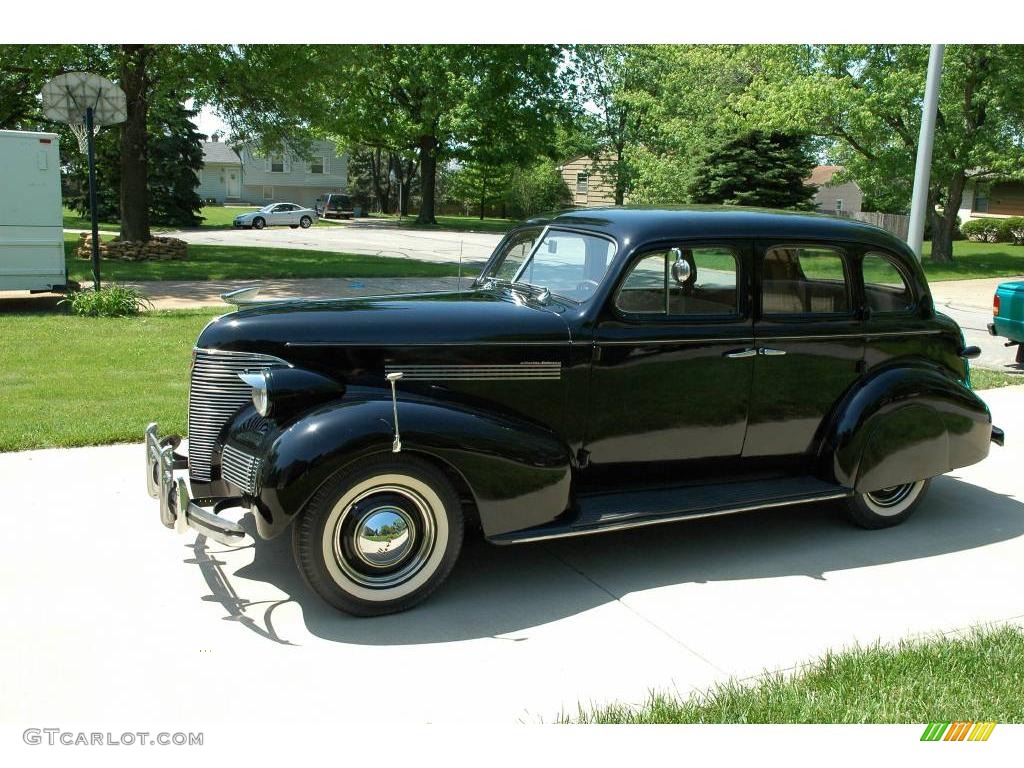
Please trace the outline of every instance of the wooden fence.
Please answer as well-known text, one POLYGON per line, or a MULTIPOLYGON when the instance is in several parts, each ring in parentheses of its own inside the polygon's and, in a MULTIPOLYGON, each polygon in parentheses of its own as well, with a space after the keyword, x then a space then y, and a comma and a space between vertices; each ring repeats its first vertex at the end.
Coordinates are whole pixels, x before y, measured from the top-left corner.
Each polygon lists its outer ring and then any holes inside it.
POLYGON ((885 229, 902 240, 906 240, 909 233, 909 216, 904 215, 873 212, 840 212, 835 215, 860 221, 885 229))

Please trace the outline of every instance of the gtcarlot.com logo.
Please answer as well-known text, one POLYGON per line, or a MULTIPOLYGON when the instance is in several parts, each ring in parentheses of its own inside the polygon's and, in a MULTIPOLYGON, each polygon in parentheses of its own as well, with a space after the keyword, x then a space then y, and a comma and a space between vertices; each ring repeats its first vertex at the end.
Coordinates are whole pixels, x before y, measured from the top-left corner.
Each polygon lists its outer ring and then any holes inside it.
POLYGON ((23 740, 27 745, 103 746, 202 746, 204 734, 200 732, 195 733, 173 732, 123 732, 118 734, 109 732, 85 732, 68 731, 58 728, 28 728, 23 733, 23 740))

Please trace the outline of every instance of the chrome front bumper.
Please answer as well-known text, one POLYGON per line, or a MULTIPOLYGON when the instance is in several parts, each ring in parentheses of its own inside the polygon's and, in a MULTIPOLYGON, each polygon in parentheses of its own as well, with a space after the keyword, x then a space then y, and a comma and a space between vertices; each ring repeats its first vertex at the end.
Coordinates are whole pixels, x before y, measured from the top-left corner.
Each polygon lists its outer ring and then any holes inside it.
POLYGON ((161 522, 167 527, 182 533, 191 528, 211 539, 227 546, 233 546, 247 543, 247 533, 236 523, 219 517, 220 512, 229 508, 246 506, 240 497, 228 497, 190 498, 186 481, 182 477, 174 478, 174 470, 187 469, 187 459, 174 452, 181 440, 176 436, 159 437, 157 423, 150 423, 145 432, 147 490, 150 496, 159 500, 159 511, 161 522))

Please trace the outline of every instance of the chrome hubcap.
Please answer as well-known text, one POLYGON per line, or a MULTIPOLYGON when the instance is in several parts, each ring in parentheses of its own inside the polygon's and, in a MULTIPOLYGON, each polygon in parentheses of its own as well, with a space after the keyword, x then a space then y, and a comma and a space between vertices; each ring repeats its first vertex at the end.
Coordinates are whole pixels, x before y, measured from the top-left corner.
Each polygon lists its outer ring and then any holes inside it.
POLYGON ((401 561, 409 552, 412 546, 414 526, 412 520, 403 510, 392 507, 383 507, 369 510, 356 526, 354 552, 363 563, 373 568, 389 568, 401 561))
POLYGON ((368 490, 353 500, 339 517, 333 531, 333 550, 336 563, 347 577, 365 587, 384 589, 406 582, 422 569, 429 559, 436 541, 437 532, 430 506, 422 496, 412 489, 396 485, 386 485, 368 490))

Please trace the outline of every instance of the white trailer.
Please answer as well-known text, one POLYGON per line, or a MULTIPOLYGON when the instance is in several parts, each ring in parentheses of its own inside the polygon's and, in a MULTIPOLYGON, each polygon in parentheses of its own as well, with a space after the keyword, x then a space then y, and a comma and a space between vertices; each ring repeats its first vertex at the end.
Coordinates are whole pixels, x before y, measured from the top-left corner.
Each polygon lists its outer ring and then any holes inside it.
POLYGON ((58 135, 53 133, 0 130, 0 290, 52 291, 65 289, 67 281, 63 241, 63 222, 58 135))

